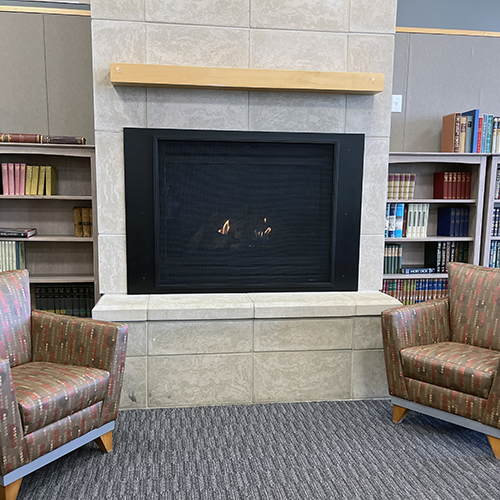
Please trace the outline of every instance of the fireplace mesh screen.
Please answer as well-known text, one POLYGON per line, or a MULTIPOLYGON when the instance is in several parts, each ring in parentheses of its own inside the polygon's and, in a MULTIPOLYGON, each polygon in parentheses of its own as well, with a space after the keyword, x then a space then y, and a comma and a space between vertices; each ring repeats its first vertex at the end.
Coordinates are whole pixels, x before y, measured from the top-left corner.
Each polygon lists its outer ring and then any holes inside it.
POLYGON ((331 274, 333 240, 334 146, 330 144, 319 144, 218 141, 159 140, 155 178, 155 253, 157 286, 207 286, 229 288, 236 285, 299 284, 329 282, 331 274))

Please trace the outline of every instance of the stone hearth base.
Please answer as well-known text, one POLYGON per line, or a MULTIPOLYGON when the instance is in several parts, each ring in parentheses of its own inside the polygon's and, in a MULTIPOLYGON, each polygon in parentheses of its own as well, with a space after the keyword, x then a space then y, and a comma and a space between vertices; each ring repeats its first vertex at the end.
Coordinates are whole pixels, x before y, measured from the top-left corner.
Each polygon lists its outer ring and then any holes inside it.
POLYGON ((124 384, 121 400, 121 408, 150 408, 184 406, 377 398, 388 397, 382 346, 380 315, 382 310, 399 305, 397 300, 378 292, 313 292, 307 293, 198 294, 194 295, 104 295, 93 310, 93 318, 124 322, 129 325, 129 337, 124 384))

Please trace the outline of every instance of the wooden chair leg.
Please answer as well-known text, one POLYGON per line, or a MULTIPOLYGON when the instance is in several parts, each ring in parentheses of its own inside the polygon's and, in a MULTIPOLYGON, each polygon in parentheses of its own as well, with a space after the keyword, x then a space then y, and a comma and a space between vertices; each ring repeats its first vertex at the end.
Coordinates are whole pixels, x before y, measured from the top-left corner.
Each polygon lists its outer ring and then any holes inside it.
POLYGON ((113 450, 113 446, 112 431, 111 431, 107 433, 94 440, 94 441, 99 447, 103 452, 107 453, 113 450))
POLYGON ((4 487, 0 485, 0 500, 16 500, 21 485, 22 479, 23 478, 21 478, 16 481, 4 487))
POLYGON ((496 458, 500 460, 500 439, 492 436, 487 435, 491 447, 496 458))
POLYGON ((410 411, 409 409, 395 405, 393 405, 393 422, 398 423, 402 421, 410 411))

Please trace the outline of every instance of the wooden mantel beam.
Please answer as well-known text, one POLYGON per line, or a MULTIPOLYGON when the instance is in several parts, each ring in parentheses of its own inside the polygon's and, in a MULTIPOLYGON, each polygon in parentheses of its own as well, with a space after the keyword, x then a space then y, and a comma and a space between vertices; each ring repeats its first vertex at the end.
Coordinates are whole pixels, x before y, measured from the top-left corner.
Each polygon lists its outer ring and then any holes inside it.
POLYGON ((384 73, 360 73, 338 72, 303 71, 258 69, 197 67, 141 64, 119 63, 110 63, 110 77, 113 84, 119 86, 132 86, 207 89, 217 89, 257 91, 302 92, 343 93, 348 94, 375 94, 383 91, 384 85, 384 73))

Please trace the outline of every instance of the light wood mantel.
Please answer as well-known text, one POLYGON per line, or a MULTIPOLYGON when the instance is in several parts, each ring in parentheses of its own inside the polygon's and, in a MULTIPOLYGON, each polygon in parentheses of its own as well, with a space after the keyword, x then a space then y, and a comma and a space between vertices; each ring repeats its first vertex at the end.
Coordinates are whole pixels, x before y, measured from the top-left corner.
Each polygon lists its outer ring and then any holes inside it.
POLYGON ((384 91, 384 73, 374 73, 327 72, 234 68, 220 68, 139 64, 124 63, 110 63, 110 77, 113 84, 119 86, 167 87, 173 88, 214 89, 293 92, 311 92, 361 94, 374 94, 384 91))

